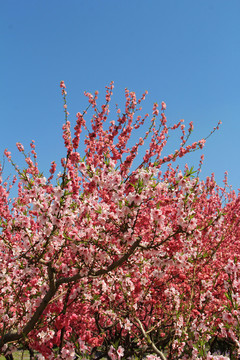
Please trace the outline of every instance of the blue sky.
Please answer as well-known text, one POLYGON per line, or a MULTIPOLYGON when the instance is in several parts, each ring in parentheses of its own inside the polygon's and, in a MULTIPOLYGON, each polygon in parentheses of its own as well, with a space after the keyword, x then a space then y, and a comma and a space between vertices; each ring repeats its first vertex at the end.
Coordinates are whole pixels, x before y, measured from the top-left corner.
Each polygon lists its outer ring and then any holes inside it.
MULTIPOLYGON (((218 183, 221 185, 225 170, 229 172, 229 182, 236 191, 240 186, 240 169, 239 164, 240 144, 239 140, 240 128, 240 24, 240 0, 94 0, 90 1, 76 0, 63 1, 59 0, 9 0, 1 2, 0 26, 1 40, 0 76, 1 80, 0 96, 1 116, 0 149, 0 160, 6 147, 11 151, 15 160, 20 162, 15 143, 20 142, 27 148, 32 139, 36 140, 39 167, 47 174, 52 160, 58 161, 63 155, 63 141, 61 137, 61 127, 64 121, 63 105, 59 86, 60 81, 64 80, 67 86, 70 120, 75 121, 75 114, 79 111, 83 111, 87 103, 83 94, 84 90, 92 92, 99 89, 100 97, 104 95, 105 87, 113 79, 115 84, 113 103, 121 103, 124 99, 124 91, 126 87, 140 96, 147 89, 149 94, 143 108, 144 112, 151 112, 152 104, 164 100, 167 104, 166 115, 171 124, 183 118, 187 123, 194 121, 193 140, 205 137, 219 121, 223 123, 219 131, 209 138, 204 150, 205 159, 201 176, 204 178, 214 172, 218 183)), ((197 152, 183 159, 191 166, 197 167, 201 153, 197 152)), ((7 175, 15 172, 6 165, 4 170, 7 175)), ((171 145, 174 150, 178 146, 173 136, 171 145)), ((114 120, 114 111, 109 117, 114 120)))

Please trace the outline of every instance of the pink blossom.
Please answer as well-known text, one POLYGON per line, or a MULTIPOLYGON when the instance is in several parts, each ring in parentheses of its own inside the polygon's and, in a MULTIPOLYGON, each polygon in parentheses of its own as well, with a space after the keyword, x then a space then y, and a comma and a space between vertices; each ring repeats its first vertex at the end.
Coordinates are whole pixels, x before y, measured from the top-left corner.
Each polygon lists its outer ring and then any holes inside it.
POLYGON ((112 360, 117 360, 117 355, 116 355, 114 347, 111 345, 110 350, 109 349, 108 354, 111 359, 112 360))
POLYGON ((24 148, 22 144, 17 142, 16 145, 19 151, 22 152, 24 151, 24 148))
POLYGON ((161 110, 166 110, 166 104, 163 100, 161 104, 162 106, 161 110))
POLYGON ((121 359, 123 357, 124 353, 124 348, 120 346, 119 346, 117 350, 118 359, 121 359))
POLYGON ((11 152, 7 151, 7 149, 5 149, 4 152, 5 155, 10 161, 11 157, 11 152))

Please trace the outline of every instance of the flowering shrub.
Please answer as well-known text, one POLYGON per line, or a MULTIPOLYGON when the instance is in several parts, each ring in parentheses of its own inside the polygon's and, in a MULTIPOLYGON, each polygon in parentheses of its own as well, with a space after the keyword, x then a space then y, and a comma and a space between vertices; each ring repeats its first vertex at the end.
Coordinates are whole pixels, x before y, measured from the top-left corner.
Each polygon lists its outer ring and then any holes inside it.
POLYGON ((227 178, 224 187, 219 187, 212 176, 203 181, 198 180, 199 168, 195 177, 187 165, 183 172, 172 165, 175 160, 204 146, 205 139, 186 145, 194 126, 191 122, 186 132, 183 120, 172 126, 168 126, 165 114, 166 104, 162 102, 161 114, 155 102, 151 116, 134 116, 141 108, 146 92, 138 101, 134 92, 125 91, 126 102, 124 112, 117 108, 117 120, 107 124, 113 84, 106 88, 106 102, 100 109, 96 103, 98 94, 85 93, 89 102, 88 108, 82 113, 78 113, 72 137, 67 104, 65 83, 60 83, 64 102, 65 122, 63 126, 63 137, 66 150, 66 158, 61 159, 62 171, 56 176, 56 162, 51 162, 50 175, 47 180, 38 168, 34 141, 31 145, 31 157, 26 154, 22 144, 17 143, 18 150, 25 156, 26 168, 21 170, 14 164, 9 151, 5 149, 5 155, 16 169, 18 178, 18 196, 10 200, 10 189, 13 184, 9 184, 0 179, 0 349, 7 357, 18 347, 36 351, 41 359, 59 359, 92 358, 127 359, 134 356, 140 359, 225 359, 224 355, 217 355, 214 347, 218 339, 229 345, 226 350, 231 358, 237 358, 240 332, 239 321, 240 311, 239 288, 240 280, 239 225, 240 205, 239 196, 227 188, 227 178), (179 149, 166 156, 162 156, 170 132, 178 129, 181 133, 179 149), (147 132, 130 147, 129 143, 148 120, 149 126, 147 132), (81 133, 85 131, 85 154, 79 150, 81 133), (137 157, 139 149, 149 140, 148 146, 142 158, 137 157), (85 119, 86 113, 92 109, 93 113, 90 124, 85 119), (166 171, 162 172, 163 164, 167 164, 166 171))

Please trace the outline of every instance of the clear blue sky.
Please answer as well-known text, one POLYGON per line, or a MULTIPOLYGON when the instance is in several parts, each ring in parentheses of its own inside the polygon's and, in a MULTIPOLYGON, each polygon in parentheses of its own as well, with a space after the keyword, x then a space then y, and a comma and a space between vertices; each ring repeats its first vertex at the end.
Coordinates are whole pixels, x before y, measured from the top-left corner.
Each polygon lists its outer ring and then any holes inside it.
MULTIPOLYGON (((1 114, 0 155, 1 160, 4 149, 8 147, 18 162, 19 158, 15 144, 18 140, 27 148, 33 138, 36 142, 40 168, 48 175, 51 160, 58 160, 63 154, 63 141, 61 137, 61 127, 64 121, 64 116, 59 85, 60 80, 64 80, 67 86, 70 117, 74 122, 76 112, 84 110, 86 102, 82 92, 99 90, 103 96, 105 86, 113 79, 115 83, 114 104, 123 101, 125 87, 136 92, 139 97, 146 89, 150 92, 144 107, 147 113, 151 111, 152 103, 164 100, 167 104, 167 117, 172 124, 183 117, 187 123, 193 120, 195 129, 193 140, 206 136, 220 119, 223 123, 220 130, 209 139, 204 149, 205 159, 202 174, 203 178, 214 172, 218 183, 222 182, 226 169, 229 173, 229 182, 236 191, 240 186, 240 168, 239 164, 240 142, 240 0, 71 0, 67 1, 59 0, 2 0, 0 19, 1 48, 0 67, 1 80, 0 97, 1 114)), ((197 166, 201 153, 195 153, 184 161, 197 166)), ((14 172, 6 166, 7 173, 14 172)))

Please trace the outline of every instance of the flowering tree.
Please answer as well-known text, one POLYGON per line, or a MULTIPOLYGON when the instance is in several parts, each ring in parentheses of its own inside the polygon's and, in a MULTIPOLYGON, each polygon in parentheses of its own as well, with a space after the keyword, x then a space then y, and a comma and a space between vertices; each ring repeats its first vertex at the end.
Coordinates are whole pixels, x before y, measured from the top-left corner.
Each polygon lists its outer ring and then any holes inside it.
POLYGON ((18 150, 25 156, 27 167, 21 171, 14 163, 8 150, 4 153, 18 172, 12 183, 18 182, 18 196, 10 200, 11 183, 0 181, 0 270, 0 350, 8 359, 16 348, 29 349, 31 357, 36 350, 40 359, 108 358, 113 359, 129 358, 166 359, 216 359, 221 357, 212 354, 221 340, 231 356, 236 356, 239 346, 239 285, 240 281, 239 226, 240 203, 237 195, 227 187, 227 179, 223 188, 217 186, 213 175, 204 182, 186 166, 183 172, 173 168, 172 162, 188 153, 204 146, 205 139, 186 145, 194 126, 191 122, 186 133, 183 120, 172 126, 168 126, 165 114, 166 104, 162 102, 162 111, 159 115, 158 105, 154 104, 151 120, 148 115, 133 117, 139 110, 146 93, 138 101, 134 92, 125 91, 126 102, 123 114, 117 107, 117 120, 107 123, 113 84, 106 88, 106 103, 99 109, 96 103, 98 93, 86 93, 90 106, 82 113, 77 113, 74 137, 71 134, 67 108, 65 83, 61 82, 65 116, 63 135, 67 157, 61 160, 62 171, 58 174, 55 182, 56 163, 52 162, 49 179, 45 178, 38 168, 34 142, 31 143, 31 156, 27 155, 22 144, 17 143, 18 150), (178 150, 166 156, 162 156, 170 131, 181 130, 181 142, 178 150), (133 146, 128 145, 144 125, 147 120, 150 124, 147 131, 133 146), (143 156, 133 169, 139 150, 149 140, 149 145, 143 156), (80 154, 79 145, 81 132, 85 132, 85 154, 80 154), (85 122, 85 115, 91 108, 93 112, 90 125, 85 122), (163 174, 163 164, 169 164, 163 174))

